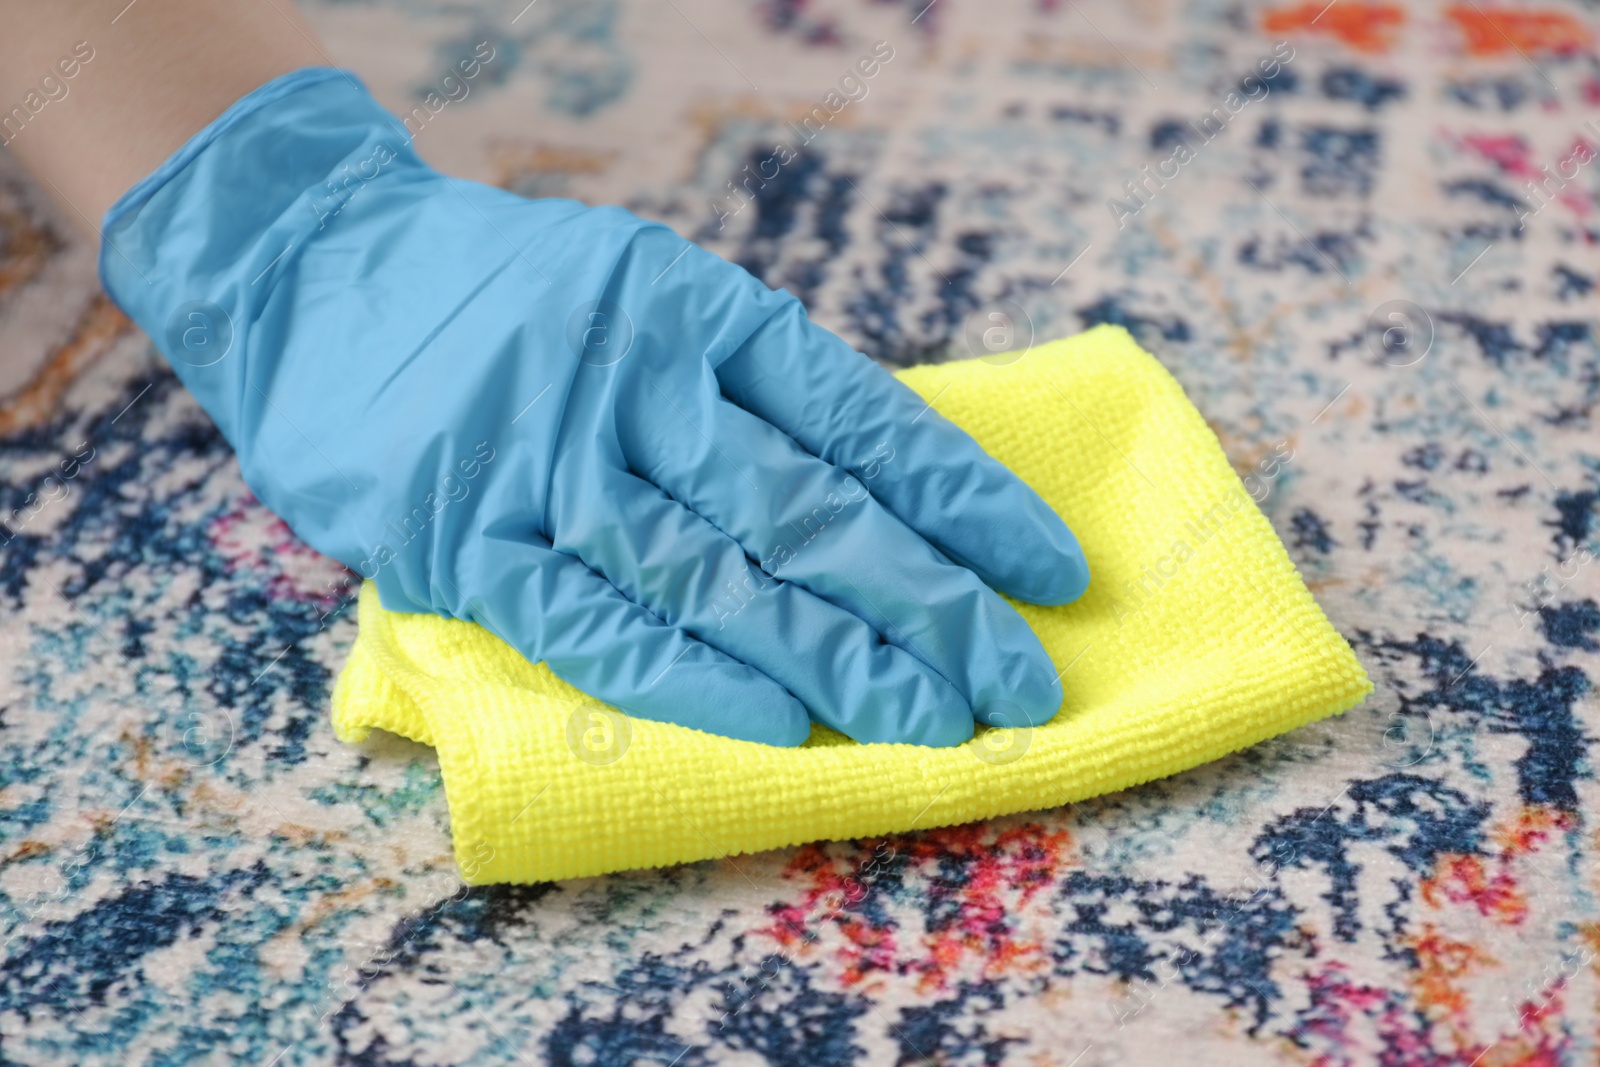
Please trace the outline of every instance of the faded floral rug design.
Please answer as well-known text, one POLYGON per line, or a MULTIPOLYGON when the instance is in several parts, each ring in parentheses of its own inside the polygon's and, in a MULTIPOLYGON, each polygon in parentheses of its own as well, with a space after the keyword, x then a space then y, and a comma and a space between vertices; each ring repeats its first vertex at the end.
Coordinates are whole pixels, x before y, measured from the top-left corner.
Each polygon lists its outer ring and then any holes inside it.
POLYGON ((0 913, 0 1058, 9 1063, 879 1065, 1343 1064, 1582 1065, 1600 1057, 1600 919, 1593 750, 1600 718, 1600 295, 1600 11, 1591 0, 1489 3, 872 0, 316 1, 305 5, 333 60, 360 72, 436 165, 524 193, 630 205, 800 295, 821 323, 891 366, 980 355, 1110 322, 1123 324, 1182 381, 1378 687, 1363 707, 1188 774, 1079 805, 973 825, 556 884, 463 889, 451 858, 448 815, 432 751, 391 738, 341 746, 327 721, 330 688, 354 636, 354 576, 306 548, 247 492, 229 447, 138 332, 98 292, 91 248, 3 156, 0 160, 0 913), (445 76, 470 54, 482 69, 467 82, 445 76))

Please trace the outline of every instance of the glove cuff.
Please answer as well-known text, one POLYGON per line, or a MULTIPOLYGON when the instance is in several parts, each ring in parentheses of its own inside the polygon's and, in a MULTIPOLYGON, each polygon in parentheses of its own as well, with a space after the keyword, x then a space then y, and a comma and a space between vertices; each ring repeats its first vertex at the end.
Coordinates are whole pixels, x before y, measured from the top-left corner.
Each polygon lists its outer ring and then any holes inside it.
POLYGON ((201 152, 228 130, 257 111, 308 86, 339 77, 349 78, 365 92, 365 84, 354 73, 335 67, 309 67, 284 74, 258 87, 236 101, 206 127, 194 135, 156 169, 122 194, 105 213, 101 227, 103 233, 110 233, 123 217, 143 204, 201 152))
POLYGON ((380 175, 389 181, 402 173, 433 175, 411 148, 411 137, 398 119, 379 105, 355 74, 333 67, 310 67, 284 74, 242 97, 112 205, 104 216, 98 262, 101 283, 112 300, 150 336, 177 374, 237 449, 242 398, 271 375, 271 351, 252 352, 255 330, 282 277, 295 268, 315 236, 358 188, 380 175))

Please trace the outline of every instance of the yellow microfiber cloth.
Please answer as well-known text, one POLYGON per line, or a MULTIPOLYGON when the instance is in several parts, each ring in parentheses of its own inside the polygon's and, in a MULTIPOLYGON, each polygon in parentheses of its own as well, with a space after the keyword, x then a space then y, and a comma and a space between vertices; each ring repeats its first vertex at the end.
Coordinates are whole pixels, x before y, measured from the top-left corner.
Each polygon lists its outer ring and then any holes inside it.
POLYGON ((1048 808, 1176 773, 1356 705, 1372 687, 1351 649, 1323 615, 1204 421, 1173 378, 1121 328, 1105 326, 1031 350, 1006 366, 977 361, 912 368, 899 376, 1041 494, 1076 531, 1093 577, 1084 598, 1063 608, 1017 605, 1063 673, 1064 705, 1052 721, 1032 730, 985 729, 963 746, 860 745, 818 725, 800 748, 777 748, 623 716, 597 703, 471 622, 383 610, 371 581, 360 592, 358 637, 333 695, 333 723, 340 739, 359 742, 377 727, 437 748, 458 862, 469 883, 530 882, 668 865, 819 840, 861 838, 1048 808))

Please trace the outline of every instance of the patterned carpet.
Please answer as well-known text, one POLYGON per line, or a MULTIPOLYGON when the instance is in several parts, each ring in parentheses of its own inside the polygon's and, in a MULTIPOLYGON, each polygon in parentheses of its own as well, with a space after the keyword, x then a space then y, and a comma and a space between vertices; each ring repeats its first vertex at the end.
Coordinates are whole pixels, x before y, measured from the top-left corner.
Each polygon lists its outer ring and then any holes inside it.
POLYGON ((1123 323, 1183 382, 1379 689, 1363 708, 1185 775, 1080 805, 967 826, 557 884, 463 889, 451 858, 448 815, 432 751, 391 738, 341 746, 326 721, 330 688, 355 633, 352 575, 306 548, 246 491, 229 448, 158 357, 97 290, 92 249, 52 212, 8 157, 0 165, 0 845, 0 1059, 31 1064, 235 1063, 701 1065, 1592 1064, 1600 1057, 1600 798, 1590 754, 1600 716, 1600 422, 1600 67, 1596 0, 1459 3, 980 0, 541 0, 321 0, 306 7, 333 60, 361 72, 437 165, 525 193, 629 204, 805 298, 815 318, 889 365, 964 357, 1109 322, 1123 323), (455 60, 493 52, 470 84, 442 80, 455 60))

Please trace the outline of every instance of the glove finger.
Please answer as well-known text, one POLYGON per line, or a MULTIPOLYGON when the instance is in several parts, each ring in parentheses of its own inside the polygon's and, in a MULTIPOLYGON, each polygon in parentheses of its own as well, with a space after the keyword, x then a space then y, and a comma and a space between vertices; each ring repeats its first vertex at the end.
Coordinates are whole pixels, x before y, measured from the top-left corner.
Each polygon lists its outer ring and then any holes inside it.
POLYGON ((1031 488, 987 454, 975 441, 891 375, 830 332, 810 322, 797 301, 766 321, 735 353, 716 367, 716 376, 727 398, 782 430, 811 453, 838 467, 865 473, 882 469, 869 483, 872 494, 904 522, 950 557, 1002 592, 1033 603, 1064 604, 1081 597, 1089 581, 1087 562, 1071 530, 1031 488))
POLYGON ((630 467, 731 538, 768 574, 799 586, 863 620, 888 641, 920 658, 954 686, 982 722, 1001 715, 1006 725, 1037 725, 1049 720, 1061 706, 1062 690, 1047 652, 1026 622, 973 572, 952 562, 869 495, 873 484, 811 456, 778 429, 722 398, 707 366, 705 383, 651 381, 642 400, 619 425, 622 446, 630 467))
POLYGON ((559 678, 638 718, 673 723, 737 739, 786 746, 800 745, 809 735, 810 723, 803 705, 770 677, 669 625, 632 602, 580 560, 541 544, 483 538, 467 587, 486 593, 467 602, 465 616, 484 625, 532 661, 544 660, 559 678))
POLYGON ((916 657, 882 641, 867 623, 792 583, 772 580, 752 565, 738 544, 646 481, 630 473, 596 463, 580 471, 575 463, 552 490, 555 545, 578 555, 629 598, 677 628, 764 673, 802 701, 812 718, 860 741, 953 745, 971 738, 974 726, 970 707, 945 679, 916 657))

